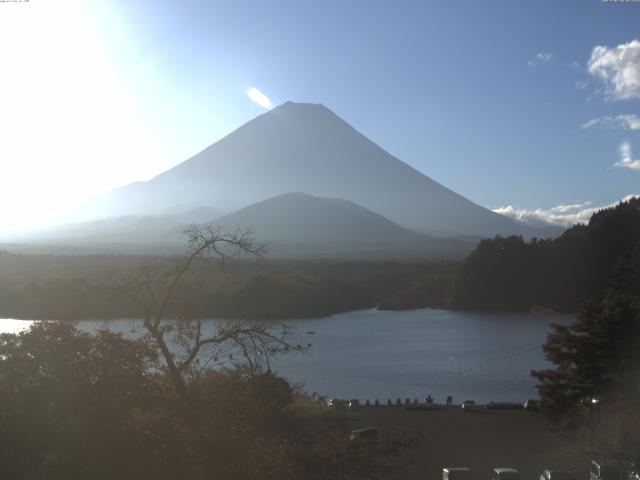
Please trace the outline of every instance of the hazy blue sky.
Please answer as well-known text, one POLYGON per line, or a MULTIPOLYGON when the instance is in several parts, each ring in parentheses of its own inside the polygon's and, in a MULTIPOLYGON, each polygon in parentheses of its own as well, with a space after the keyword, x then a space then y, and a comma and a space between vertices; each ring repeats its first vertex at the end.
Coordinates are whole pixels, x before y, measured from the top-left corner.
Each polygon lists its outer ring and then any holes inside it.
POLYGON ((45 217, 114 186, 150 177, 179 163, 265 110, 247 97, 247 89, 255 86, 276 105, 288 100, 323 103, 386 150, 458 193, 489 208, 545 209, 542 215, 552 215, 551 207, 570 204, 604 205, 640 191, 640 66, 640 2, 566 1, 315 1, 97 0, 82 2, 33 0, 25 4, 0 3, 0 63, 5 69, 0 77, 0 150, 5 188, 0 197, 6 223, 20 223, 19 214, 45 217), (24 185, 34 185, 39 195, 22 196, 24 207, 6 206, 9 198, 21 197, 24 185))

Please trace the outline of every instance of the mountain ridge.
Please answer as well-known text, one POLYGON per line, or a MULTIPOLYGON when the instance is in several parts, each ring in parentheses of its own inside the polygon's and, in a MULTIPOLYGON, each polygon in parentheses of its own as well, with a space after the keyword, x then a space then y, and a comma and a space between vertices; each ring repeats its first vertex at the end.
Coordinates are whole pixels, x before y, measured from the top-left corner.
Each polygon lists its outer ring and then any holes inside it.
POLYGON ((382 216, 348 200, 318 197, 299 192, 291 192, 259 202, 217 219, 215 223, 226 229, 245 226, 250 226, 254 236, 258 241, 270 243, 270 253, 279 256, 337 255, 346 256, 353 255, 357 256, 412 257, 450 259, 460 259, 472 250, 477 242, 471 239, 466 240, 440 239, 405 229, 382 216))
MULTIPOLYGON (((269 243, 269 257, 282 258, 342 258, 346 259, 403 258, 442 260, 459 260, 475 247, 480 238, 441 239, 405 229, 382 216, 348 200, 318 197, 299 192, 290 192, 248 206, 235 212, 216 218, 209 218, 206 223, 218 224, 223 231, 250 228, 257 243, 269 243)), ((180 216, 165 216, 135 215, 109 218, 60 226, 29 237, 21 247, 27 250, 40 249, 48 252, 67 251, 72 247, 85 252, 144 253, 146 249, 158 253, 172 253, 184 248, 185 238, 183 232, 190 224, 203 222, 190 222, 195 213, 191 209, 180 216)), ((196 216, 207 215, 215 210, 206 209, 202 212, 196 209, 196 216)))
POLYGON ((487 236, 517 234, 528 236, 539 234, 540 229, 525 225, 480 206, 442 185, 384 150, 323 105, 287 102, 246 123, 189 159, 145 182, 136 182, 110 192, 93 203, 100 210, 111 209, 111 214, 128 214, 161 213, 177 202, 214 207, 226 211, 234 211, 254 203, 292 191, 300 191, 310 195, 349 200, 385 217, 403 227, 427 234, 487 236))

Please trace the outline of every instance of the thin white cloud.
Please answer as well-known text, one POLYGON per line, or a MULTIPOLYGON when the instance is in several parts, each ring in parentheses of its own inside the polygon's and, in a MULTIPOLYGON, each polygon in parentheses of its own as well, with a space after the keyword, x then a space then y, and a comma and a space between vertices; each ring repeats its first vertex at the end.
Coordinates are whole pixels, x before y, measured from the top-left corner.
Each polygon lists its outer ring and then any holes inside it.
POLYGON ((593 48, 591 56, 587 64, 587 69, 590 74, 601 80, 604 84, 606 93, 610 98, 619 100, 640 98, 640 40, 632 40, 631 42, 610 48, 606 46, 597 46, 593 48))
POLYGON ((586 122, 580 126, 584 129, 599 126, 629 130, 640 130, 640 117, 634 114, 623 114, 625 115, 611 116, 605 116, 593 119, 586 122))
MULTIPOLYGON (((601 206, 592 207, 590 202, 586 202, 567 205, 560 205, 547 209, 522 209, 514 207, 510 205, 492 210, 495 212, 518 220, 524 223, 534 226, 547 226, 552 225, 564 227, 569 227, 575 224, 586 224, 594 213, 601 209, 615 206, 619 202, 601 206)), ((623 202, 632 198, 640 197, 640 195, 628 195, 622 199, 623 202)))
POLYGON ((593 203, 589 201, 585 201, 587 202, 573 204, 563 205, 559 205, 550 209, 550 212, 555 213, 574 213, 584 209, 593 203))
POLYGON ((553 54, 549 52, 541 52, 536 55, 536 59, 544 63, 548 62, 553 56, 553 54))
POLYGON ((258 105, 268 110, 273 108, 273 105, 270 99, 263 93, 255 87, 250 87, 247 91, 247 95, 249 99, 258 105))
POLYGON ((553 57, 553 53, 549 52, 541 52, 536 54, 536 55, 533 59, 529 60, 528 64, 531 68, 532 67, 537 63, 548 63, 553 57))
POLYGON ((634 170, 640 170, 640 160, 636 159, 633 159, 632 149, 630 143, 624 141, 619 148, 619 160, 613 165, 616 167, 626 168, 634 170))

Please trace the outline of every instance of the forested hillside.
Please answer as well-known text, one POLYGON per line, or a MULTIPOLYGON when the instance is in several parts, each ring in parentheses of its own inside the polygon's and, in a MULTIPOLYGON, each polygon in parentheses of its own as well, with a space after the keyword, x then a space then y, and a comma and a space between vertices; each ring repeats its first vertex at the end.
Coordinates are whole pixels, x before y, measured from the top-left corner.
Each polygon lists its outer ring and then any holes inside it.
MULTIPOLYGON (((186 282, 180 293, 184 300, 204 318, 295 318, 318 317, 351 310, 378 307, 384 309, 401 309, 442 306, 451 301, 453 277, 460 264, 443 262, 324 262, 268 261, 259 263, 245 260, 237 260, 224 265, 217 263, 200 265, 197 271, 198 278, 186 282)), ((70 256, 42 255, 22 255, 0 252, 0 318, 53 319, 111 318, 138 317, 141 313, 136 305, 114 296, 105 288, 109 275, 131 275, 149 268, 162 272, 175 268, 175 259, 171 257, 120 255, 70 256)))
POLYGON ((466 260, 456 278, 454 292, 454 303, 457 308, 501 310, 530 310, 549 309, 568 312, 576 311, 583 302, 600 296, 607 278, 623 255, 627 254, 640 239, 640 197, 620 203, 614 207, 601 210, 593 215, 588 225, 576 225, 555 239, 525 241, 522 237, 497 237, 482 241, 473 253, 466 260))

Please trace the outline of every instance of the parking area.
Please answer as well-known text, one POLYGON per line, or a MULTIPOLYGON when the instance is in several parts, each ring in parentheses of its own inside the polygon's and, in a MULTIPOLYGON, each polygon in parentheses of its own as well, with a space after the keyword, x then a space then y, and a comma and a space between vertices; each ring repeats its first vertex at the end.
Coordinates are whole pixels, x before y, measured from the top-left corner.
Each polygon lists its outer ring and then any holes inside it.
POLYGON ((490 480, 494 467, 511 467, 519 470, 521 480, 537 480, 545 468, 566 468, 572 470, 577 480, 588 480, 589 474, 590 458, 579 453, 569 439, 550 429, 546 419, 541 413, 518 410, 480 410, 466 413, 459 408, 425 411, 410 411, 397 407, 369 407, 350 412, 353 428, 379 428, 379 433, 416 430, 424 436, 424 443, 396 459, 387 462, 390 468, 387 478, 434 480, 442 480, 442 468, 462 466, 471 468, 473 480, 490 480))

